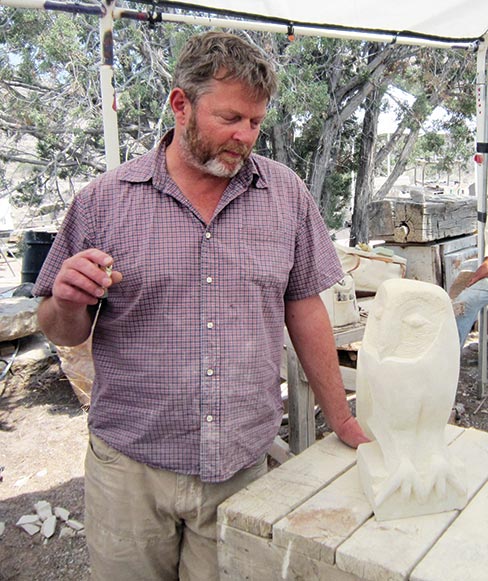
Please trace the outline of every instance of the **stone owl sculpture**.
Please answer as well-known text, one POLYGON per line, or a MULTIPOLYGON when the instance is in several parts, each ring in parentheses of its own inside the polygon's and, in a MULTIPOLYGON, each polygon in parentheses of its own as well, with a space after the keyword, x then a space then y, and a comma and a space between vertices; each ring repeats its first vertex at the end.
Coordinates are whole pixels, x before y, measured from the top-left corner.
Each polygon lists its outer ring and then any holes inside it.
POLYGON ((460 464, 450 456, 445 439, 445 430, 455 398, 459 373, 460 350, 456 324, 450 300, 446 292, 440 287, 429 283, 406 279, 393 279, 384 282, 379 288, 370 311, 357 363, 357 416, 361 426, 373 441, 358 448, 358 467, 363 488, 373 507, 378 520, 462 508, 466 502, 466 489, 460 464))

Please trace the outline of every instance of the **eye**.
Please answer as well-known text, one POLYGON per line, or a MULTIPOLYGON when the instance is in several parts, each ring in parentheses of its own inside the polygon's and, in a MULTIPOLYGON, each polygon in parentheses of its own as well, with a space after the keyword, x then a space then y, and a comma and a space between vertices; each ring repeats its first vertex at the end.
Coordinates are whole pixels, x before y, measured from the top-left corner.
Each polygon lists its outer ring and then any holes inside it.
POLYGON ((428 324, 429 322, 426 318, 418 314, 413 314, 404 318, 405 323, 413 328, 419 328, 428 324))

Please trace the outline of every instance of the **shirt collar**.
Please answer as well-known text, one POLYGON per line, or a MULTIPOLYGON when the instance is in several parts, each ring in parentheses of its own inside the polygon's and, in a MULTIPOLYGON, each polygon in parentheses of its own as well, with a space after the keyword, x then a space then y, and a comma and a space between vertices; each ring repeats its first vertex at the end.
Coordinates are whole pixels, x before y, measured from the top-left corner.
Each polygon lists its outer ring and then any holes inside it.
MULTIPOLYGON (((163 137, 157 146, 142 156, 136 158, 122 165, 119 169, 119 179, 133 183, 142 183, 152 181, 154 186, 164 191, 168 180, 172 181, 166 169, 166 157, 165 155, 166 147, 172 142, 174 132, 171 128, 163 137)), ((231 183, 235 187, 244 186, 248 187, 251 185, 259 189, 267 187, 266 180, 260 171, 253 154, 251 155, 237 175, 233 179, 231 183)))

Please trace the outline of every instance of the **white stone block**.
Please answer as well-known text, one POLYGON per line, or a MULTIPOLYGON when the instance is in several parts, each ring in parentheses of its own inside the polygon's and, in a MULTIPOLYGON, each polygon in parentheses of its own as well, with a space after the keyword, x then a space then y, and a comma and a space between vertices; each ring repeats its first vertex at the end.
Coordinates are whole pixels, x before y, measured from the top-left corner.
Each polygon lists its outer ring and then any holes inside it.
POLYGON ((5 522, 0 522, 0 536, 4 533, 5 529, 5 522))

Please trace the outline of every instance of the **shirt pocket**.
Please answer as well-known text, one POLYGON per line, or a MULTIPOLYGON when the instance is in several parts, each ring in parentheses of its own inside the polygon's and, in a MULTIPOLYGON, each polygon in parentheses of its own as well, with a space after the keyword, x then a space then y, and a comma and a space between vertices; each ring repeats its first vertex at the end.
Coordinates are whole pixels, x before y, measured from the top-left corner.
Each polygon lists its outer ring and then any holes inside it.
POLYGON ((293 254, 291 242, 283 233, 263 228, 245 227, 240 231, 241 261, 244 272, 244 278, 262 287, 273 287, 278 288, 284 292, 288 283, 289 274, 293 264, 292 259, 293 254))

